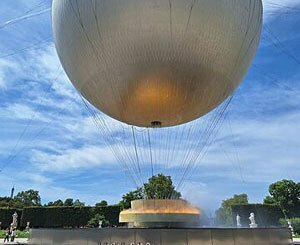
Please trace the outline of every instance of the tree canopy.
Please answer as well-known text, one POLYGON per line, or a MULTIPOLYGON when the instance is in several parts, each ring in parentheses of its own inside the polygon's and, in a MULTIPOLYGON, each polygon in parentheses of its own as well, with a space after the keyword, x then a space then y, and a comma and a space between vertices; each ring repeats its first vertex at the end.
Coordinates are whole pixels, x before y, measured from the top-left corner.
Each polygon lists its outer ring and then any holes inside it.
POLYGON ((74 207, 84 207, 85 205, 86 204, 82 202, 78 199, 76 199, 73 204, 74 207))
POLYGON ((75 201, 71 198, 67 198, 64 202, 64 206, 73 206, 74 202, 75 201))
POLYGON ((85 203, 80 201, 81 200, 77 199, 75 201, 71 198, 67 198, 63 203, 63 201, 59 199, 53 202, 50 202, 47 204, 43 206, 54 207, 63 207, 61 206, 70 207, 84 207, 85 205, 85 203))
POLYGON ((108 206, 108 202, 105 200, 103 200, 95 204, 96 207, 103 207, 108 206))
POLYGON ((41 206, 41 198, 38 191, 31 189, 30 190, 18 192, 16 196, 12 198, 8 197, 0 197, 0 207, 8 207, 12 208, 21 209, 25 207, 36 206, 41 206))
POLYGON ((182 194, 176 191, 172 181, 171 176, 166 176, 162 174, 158 174, 157 176, 153 176, 149 179, 147 184, 146 182, 144 185, 144 189, 145 195, 148 199, 180 199, 181 195, 182 194))
POLYGON ((22 191, 18 193, 15 197, 15 199, 19 201, 25 205, 23 206, 41 206, 41 199, 39 193, 39 191, 36 191, 32 189, 31 189, 27 191, 22 191))
POLYGON ((141 199, 147 198, 148 199, 180 199, 181 197, 181 193, 175 190, 175 186, 174 186, 172 181, 171 176, 166 176, 162 174, 159 174, 155 176, 150 177, 147 183, 144 183, 143 187, 137 189, 133 191, 129 192, 124 195, 123 195, 122 199, 119 203, 122 209, 126 209, 130 208, 131 202, 131 201, 141 199))
POLYGON ((53 202, 50 202, 46 205, 44 206, 56 206, 56 207, 60 206, 64 206, 64 202, 61 200, 59 199, 53 202))
POLYGON ((121 207, 121 209, 129 209, 131 206, 131 201, 136 200, 143 199, 144 197, 143 191, 142 188, 139 188, 135 190, 127 193, 122 196, 122 199, 119 204, 121 207))
MULTIPOLYGON (((42 206, 41 202, 41 198, 38 191, 31 189, 29 190, 19 192, 16 196, 12 198, 10 197, 0 197, 0 208, 11 208, 22 209, 26 207, 37 206, 42 206)), ((42 205, 45 207, 64 207, 62 206, 69 207, 84 207, 85 203, 80 201, 79 199, 74 200, 73 198, 67 198, 64 202, 60 199, 59 199, 55 201, 51 201, 46 204, 42 205)), ((101 202, 96 205, 97 206, 107 206, 107 202, 103 199, 101 202)))
POLYGON ((292 217, 293 215, 293 210, 294 210, 300 207, 300 183, 297 183, 291 180, 288 180, 284 179, 282 180, 274 183, 269 186, 269 190, 270 196, 268 196, 264 199, 264 203, 267 204, 274 204, 279 206, 282 210, 286 217, 292 217))

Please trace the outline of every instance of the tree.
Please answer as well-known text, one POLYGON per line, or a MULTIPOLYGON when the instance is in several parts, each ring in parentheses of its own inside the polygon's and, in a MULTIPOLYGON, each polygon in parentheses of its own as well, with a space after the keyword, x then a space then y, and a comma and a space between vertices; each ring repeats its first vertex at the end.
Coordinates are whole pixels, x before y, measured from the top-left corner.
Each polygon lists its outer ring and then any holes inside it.
POLYGON ((14 200, 17 202, 21 202, 25 207, 32 206, 41 206, 41 199, 38 191, 37 191, 30 189, 31 190, 19 192, 15 197, 14 200))
POLYGON ((69 207, 74 205, 73 199, 71 198, 67 198, 64 203, 64 207, 65 206, 69 207))
POLYGON ((144 198, 144 196, 142 188, 138 188, 137 190, 129 192, 122 196, 122 199, 119 204, 122 210, 123 209, 129 209, 131 206, 131 201, 142 199, 144 198))
POLYGON ((85 205, 86 204, 82 202, 78 199, 77 198, 73 204, 74 207, 84 207, 85 205))
POLYGON ((103 200, 95 204, 96 207, 106 207, 108 205, 107 201, 103 200))
POLYGON ((52 201, 49 201, 51 202, 47 202, 49 203, 44 205, 45 207, 49 207, 54 206, 52 201))
POLYGON ((232 197, 228 199, 222 201, 221 207, 216 211, 216 222, 218 225, 229 226, 233 226, 232 211, 231 206, 236 205, 243 205, 248 204, 248 198, 247 194, 238 194, 240 195, 235 195, 232 197))
POLYGON ((64 202, 61 200, 59 199, 53 202, 50 202, 46 205, 44 205, 50 207, 51 206, 55 207, 60 206, 64 206, 64 202))
POLYGON ((145 194, 148 199, 180 199, 181 195, 181 193, 177 192, 172 182, 172 180, 170 176, 166 176, 162 174, 158 174, 157 176, 153 176, 149 179, 147 184, 146 182, 144 185, 144 190, 145 194))
POLYGON ((271 196, 272 197, 266 197, 265 201, 270 201, 271 199, 269 198, 273 198, 274 204, 278 205, 282 210, 285 216, 289 217, 293 216, 293 210, 294 210, 300 206, 300 183, 296 183, 293 181, 284 179, 282 180, 274 183, 269 186, 269 192, 271 196))
POLYGON ((13 199, 9 197, 0 197, 0 207, 3 208, 9 208, 7 207, 11 208, 22 209, 24 207, 24 203, 19 200, 13 199))
POLYGON ((4 208, 9 207, 11 199, 8 197, 0 197, 0 206, 1 208, 6 207, 4 208))
POLYGON ((62 200, 60 199, 57 200, 53 202, 53 206, 63 206, 64 204, 62 200))
POLYGON ((130 208, 131 204, 131 201, 141 199, 147 198, 148 199, 180 199, 181 195, 181 193, 176 191, 171 178, 170 176, 166 176, 162 174, 158 174, 157 176, 153 176, 149 178, 148 183, 145 183, 142 188, 138 188, 134 191, 132 191, 123 195, 122 200, 119 204, 120 205, 122 209, 126 209, 130 208))
POLYGON ((264 199, 263 203, 267 205, 275 205, 276 204, 274 198, 270 196, 266 196, 264 199))

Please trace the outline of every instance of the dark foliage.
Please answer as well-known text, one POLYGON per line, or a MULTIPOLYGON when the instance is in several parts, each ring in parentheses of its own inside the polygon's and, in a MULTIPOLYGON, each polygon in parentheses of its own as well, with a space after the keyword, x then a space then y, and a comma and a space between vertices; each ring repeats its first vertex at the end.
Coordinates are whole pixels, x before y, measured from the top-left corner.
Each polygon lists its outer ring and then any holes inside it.
POLYGON ((18 209, 10 208, 0 208, 0 222, 2 222, 1 227, 3 229, 5 229, 9 227, 12 221, 12 216, 16 211, 20 219, 22 215, 22 210, 18 209))
POLYGON ((76 207, 36 207, 24 208, 22 217, 21 222, 21 227, 25 227, 27 222, 30 222, 31 227, 38 228, 67 228, 86 227, 91 219, 97 214, 101 215, 112 225, 118 225, 118 221, 120 210, 120 206, 94 207, 76 207))
POLYGON ((232 208, 232 219, 235 224, 236 224, 236 217, 238 213, 241 217, 241 222, 244 227, 249 227, 250 222, 249 217, 252 212, 255 214, 255 218, 258 225, 260 227, 269 226, 267 227, 274 226, 274 227, 281 226, 279 220, 284 217, 284 215, 282 211, 279 207, 275 205, 257 204, 248 204, 246 205, 234 205, 230 208, 232 208))

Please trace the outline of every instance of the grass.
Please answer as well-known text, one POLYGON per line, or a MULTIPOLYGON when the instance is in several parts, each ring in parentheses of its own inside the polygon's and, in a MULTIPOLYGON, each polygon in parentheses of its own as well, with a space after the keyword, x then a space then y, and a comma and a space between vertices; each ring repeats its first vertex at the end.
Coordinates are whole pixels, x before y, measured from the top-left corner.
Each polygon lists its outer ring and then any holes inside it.
MULTIPOLYGON (((17 238, 29 238, 29 233, 27 231, 23 231, 17 230, 17 238)), ((0 230, 0 239, 4 239, 6 231, 4 230, 0 230)))

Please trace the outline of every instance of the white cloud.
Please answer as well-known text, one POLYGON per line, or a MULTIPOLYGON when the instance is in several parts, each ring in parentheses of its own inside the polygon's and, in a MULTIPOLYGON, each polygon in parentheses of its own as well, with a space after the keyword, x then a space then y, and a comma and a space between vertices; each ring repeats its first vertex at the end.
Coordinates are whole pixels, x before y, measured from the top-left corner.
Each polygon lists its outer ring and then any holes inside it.
POLYGON ((300 156, 299 150, 300 146, 298 134, 300 130, 299 119, 300 121, 300 112, 293 112, 274 119, 266 120, 240 120, 232 122, 232 127, 234 131, 234 139, 227 127, 223 127, 218 141, 213 147, 205 159, 199 167, 208 167, 208 172, 202 174, 204 175, 232 179, 239 181, 243 178, 247 181, 252 182, 263 182, 270 183, 284 177, 294 179, 299 179, 300 165, 297 163, 300 156))
POLYGON ((41 185, 48 185, 53 183, 51 179, 43 175, 36 173, 32 173, 28 172, 24 174, 26 174, 26 178, 27 178, 33 182, 34 184, 41 185))
POLYGON ((35 64, 35 69, 37 73, 37 76, 41 78, 41 80, 45 80, 52 85, 52 89, 59 95, 70 98, 74 99, 79 97, 71 83, 64 72, 57 55, 54 45, 52 44, 45 49, 39 50, 31 53, 31 60, 32 64, 35 64))
POLYGON ((272 18, 277 17, 283 12, 288 11, 292 11, 294 6, 300 5, 300 0, 263 0, 264 10, 264 16, 267 21, 270 21, 272 18))
POLYGON ((8 88, 6 87, 10 85, 8 83, 10 78, 9 77, 9 73, 12 71, 17 71, 17 64, 11 61, 3 59, 0 59, 0 89, 3 89, 8 88))
POLYGON ((81 148, 75 149, 68 149, 59 153, 54 154, 38 151, 34 151, 32 157, 32 163, 40 169, 40 170, 45 171, 55 172, 60 171, 69 171, 79 169, 92 169, 99 166, 107 164, 115 164, 115 159, 111 152, 108 148, 101 146, 86 146, 81 148))
POLYGON ((9 105, 5 108, 6 112, 9 116, 11 118, 24 120, 28 120, 41 121, 48 122, 49 120, 40 112, 36 111, 31 107, 27 105, 23 104, 18 104, 14 103, 16 104, 11 104, 9 105))
MULTIPOLYGON (((111 139, 113 134, 120 133, 124 131, 128 134, 131 127, 113 119, 99 112, 97 117, 89 116, 77 116, 71 120, 65 122, 64 125, 70 132, 73 136, 86 140, 98 138, 102 138, 102 142, 103 141, 111 139)), ((113 140, 113 142, 118 142, 118 140, 113 140)), ((119 139, 122 140, 124 139, 119 139)))
POLYGON ((297 5, 300 4, 300 1, 298 0, 263 0, 263 4, 264 4, 266 9, 270 8, 268 7, 277 6, 278 8, 282 7, 280 8, 288 7, 292 7, 297 5))
POLYGON ((35 96, 39 99, 36 100, 41 100, 41 97, 49 96, 51 93, 51 97, 57 96, 61 96, 62 98, 70 100, 74 102, 80 102, 80 97, 64 72, 57 55, 53 43, 41 49, 33 50, 24 54, 24 55, 13 57, 6 60, 0 59, 0 88, 5 86, 8 89, 16 89, 21 86, 23 86, 22 90, 28 90, 28 95, 35 96), (24 81, 28 82, 23 85, 20 81, 24 81), (8 84, 7 81, 11 81, 8 84))

